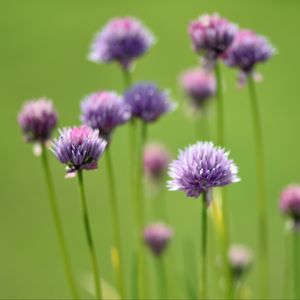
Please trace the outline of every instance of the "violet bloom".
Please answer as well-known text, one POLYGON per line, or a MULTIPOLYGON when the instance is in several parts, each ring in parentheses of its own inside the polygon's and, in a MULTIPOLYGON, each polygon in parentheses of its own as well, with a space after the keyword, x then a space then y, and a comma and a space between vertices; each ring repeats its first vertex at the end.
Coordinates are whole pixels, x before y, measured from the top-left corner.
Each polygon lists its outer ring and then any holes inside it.
POLYGON ((57 123, 57 114, 55 110, 51 101, 44 98, 39 98, 41 99, 28 101, 24 104, 22 109, 18 116, 18 121, 21 128, 23 132, 24 137, 27 142, 31 142, 44 143, 48 141, 54 128, 56 127, 57 123))
POLYGON ((228 65, 232 67, 238 67, 241 71, 241 78, 247 76, 253 72, 253 70, 257 63, 264 62, 274 55, 275 51, 274 47, 273 47, 265 37, 256 34, 255 32, 247 30, 242 30, 238 32, 232 45, 224 55, 224 62, 228 65))
POLYGON ((237 26, 231 23, 217 14, 210 15, 203 15, 198 19, 192 22, 189 27, 189 34, 191 38, 192 42, 193 50, 198 53, 203 54, 205 59, 210 62, 212 62, 225 52, 232 43, 234 39, 235 35, 237 31, 237 26))
POLYGON ((133 117, 141 118, 144 122, 153 122, 157 120, 162 115, 169 112, 175 108, 175 105, 170 101, 168 92, 159 90, 156 84, 148 82, 143 82, 136 84, 130 89, 125 92, 124 99, 126 103, 130 106, 133 117))
POLYGON ((229 261, 233 276, 234 279, 238 280, 249 268, 251 264, 253 259, 252 254, 249 249, 243 246, 239 245, 235 245, 230 247, 229 256, 229 261))
POLYGON ((300 229, 300 185, 289 185, 282 191, 280 199, 280 208, 283 213, 286 214, 292 218, 294 223, 294 229, 300 229))
POLYGON ((149 246, 152 251, 156 256, 160 256, 164 251, 168 245, 169 241, 173 235, 173 231, 166 225, 162 223, 155 223, 153 224, 148 226, 144 231, 144 239, 145 243, 149 246))
POLYGON ((101 136, 108 140, 113 130, 118 126, 125 123, 130 119, 131 115, 130 107, 123 100, 121 96, 114 92, 99 92, 88 95, 85 99, 81 104, 81 108, 82 112, 81 119, 83 123, 89 126, 94 129, 98 129, 101 136))
POLYGON ((201 193, 206 192, 210 192, 210 188, 225 186, 240 181, 237 167, 232 160, 228 159, 229 152, 225 152, 224 149, 214 146, 212 142, 199 142, 190 146, 179 152, 178 159, 173 161, 169 166, 169 174, 171 179, 168 183, 168 187, 170 191, 180 190, 185 192, 187 196, 196 198, 200 196, 201 193))
POLYGON ((182 76, 181 79, 181 85, 185 93, 189 98, 193 107, 197 108, 201 108, 205 104, 207 100, 214 96, 216 92, 216 82, 214 74, 208 71, 199 69, 200 68, 197 68, 186 71, 182 76))
POLYGON ((89 127, 85 125, 79 127, 67 128, 63 128, 60 132, 60 137, 54 140, 51 147, 52 151, 60 162, 67 165, 67 173, 72 176, 75 175, 78 170, 82 170, 84 169, 88 170, 97 168, 97 162, 99 158, 103 153, 107 144, 107 142, 99 137, 99 133, 98 130, 94 130, 89 127))
POLYGON ((170 155, 166 148, 165 149, 164 145, 158 144, 153 144, 155 143, 146 145, 144 152, 144 169, 149 178, 153 180, 154 181, 158 181, 162 180, 163 176, 164 176, 170 159, 170 155))
POLYGON ((105 26, 96 36, 91 48, 91 51, 89 55, 90 60, 97 63, 117 61, 126 69, 130 68, 133 61, 148 51, 148 49, 155 43, 155 39, 152 33, 137 19, 130 17, 124 17, 122 18, 115 18, 108 22, 105 26))

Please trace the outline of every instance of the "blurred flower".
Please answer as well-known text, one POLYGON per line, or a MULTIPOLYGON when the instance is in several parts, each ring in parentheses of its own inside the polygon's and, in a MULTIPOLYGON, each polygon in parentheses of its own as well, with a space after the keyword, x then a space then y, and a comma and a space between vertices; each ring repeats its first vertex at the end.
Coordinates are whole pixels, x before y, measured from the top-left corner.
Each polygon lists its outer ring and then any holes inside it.
POLYGON ((234 245, 230 247, 229 254, 229 261, 234 279, 239 279, 249 268, 251 264, 253 259, 252 254, 249 249, 244 246, 238 245, 234 245))
POLYGON ((40 98, 42 99, 28 101, 24 104, 22 109, 18 116, 18 121, 21 128, 26 141, 31 142, 45 143, 50 137, 53 130, 57 124, 57 114, 55 110, 51 101, 44 98, 40 98))
POLYGON ((155 223, 151 225, 150 225, 145 229, 144 234, 144 239, 145 243, 149 246, 152 251, 156 256, 160 256, 162 254, 166 247, 169 241, 173 235, 173 231, 166 225, 163 223, 155 223))
POLYGON ((216 83, 215 79, 214 74, 205 70, 202 70, 198 68, 194 68, 196 69, 191 69, 182 74, 181 81, 181 85, 185 93, 189 98, 193 107, 200 109, 205 104, 207 100, 215 95, 216 91, 216 83))
POLYGON ((170 157, 169 153, 164 145, 152 143, 153 144, 150 144, 146 145, 144 152, 144 169, 149 178, 153 179, 153 181, 158 181, 162 180, 167 168, 170 158, 170 157))
POLYGON ((81 104, 81 109, 82 113, 81 118, 82 122, 87 125, 94 129, 98 129, 101 136, 106 139, 109 140, 110 135, 114 129, 116 127, 126 122, 130 119, 131 115, 130 108, 123 100, 121 96, 114 92, 99 92, 88 95, 85 99, 81 104))
POLYGON ((171 179, 168 183, 168 187, 170 191, 180 190, 184 191, 188 197, 198 198, 202 192, 209 192, 212 187, 223 186, 240 181, 240 179, 237 175, 238 171, 237 167, 232 160, 228 159, 229 152, 225 152, 224 149, 214 146, 212 142, 199 142, 190 146, 179 152, 178 159, 173 161, 169 166, 169 174, 171 179))
POLYGON ((300 230, 300 185, 289 185, 282 191, 280 199, 280 207, 281 211, 289 216, 293 219, 294 224, 294 229, 296 229, 300 230))
POLYGON ((137 84, 136 84, 130 89, 125 92, 124 99, 126 103, 128 103, 131 108, 132 116, 142 119, 145 122, 153 122, 157 120, 160 116, 174 109, 176 105, 172 103, 169 98, 169 94, 165 91, 159 90, 156 84, 148 82, 142 82, 137 84))
POLYGON ((241 84, 245 80, 247 76, 251 74, 256 64, 266 61, 276 53, 274 48, 265 37, 256 34, 255 32, 247 30, 240 30, 237 34, 233 43, 229 49, 225 53, 223 57, 226 64, 232 67, 238 67, 241 71, 240 78, 241 84))
POLYGON ((207 62, 213 62, 221 55, 226 51, 233 41, 237 30, 237 26, 231 23, 217 14, 213 14, 211 15, 203 15, 198 19, 192 22, 189 27, 189 34, 192 40, 193 50, 198 53, 203 54, 207 62))
POLYGON ((115 18, 108 22, 105 26, 96 36, 91 48, 91 51, 89 55, 90 60, 96 63, 118 61, 125 69, 129 69, 133 60, 144 54, 155 43, 155 39, 152 33, 137 19, 130 17, 125 17, 121 18, 115 18))
POLYGON ((52 151, 60 162, 67 165, 67 173, 71 176, 75 175, 78 170, 87 169, 85 170, 96 169, 97 167, 97 162, 99 158, 103 153, 107 144, 107 142, 99 137, 99 133, 98 130, 94 130, 89 127, 85 125, 79 127, 67 128, 63 128, 60 132, 60 137, 54 140, 51 147, 52 151))

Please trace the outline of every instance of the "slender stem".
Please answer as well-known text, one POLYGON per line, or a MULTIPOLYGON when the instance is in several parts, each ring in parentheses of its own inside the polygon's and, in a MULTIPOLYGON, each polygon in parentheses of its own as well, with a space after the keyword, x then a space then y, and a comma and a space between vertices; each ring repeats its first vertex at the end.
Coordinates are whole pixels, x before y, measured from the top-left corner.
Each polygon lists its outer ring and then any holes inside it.
POLYGON ((166 272, 163 257, 157 257, 156 266, 157 280, 159 292, 158 299, 167 299, 168 297, 168 290, 166 272))
POLYGON ((93 270, 95 289, 97 299, 102 299, 102 294, 100 280, 101 280, 100 273, 99 269, 98 269, 96 253, 92 236, 91 228, 88 214, 86 198, 83 179, 83 175, 82 170, 78 170, 78 177, 79 189, 81 198, 84 226, 87 240, 90 253, 92 266, 93 270))
POLYGON ((123 73, 124 89, 125 90, 129 88, 132 84, 132 79, 130 70, 126 69, 127 68, 122 68, 123 73))
POLYGON ((300 249, 299 232, 299 231, 295 229, 294 232, 294 259, 293 263, 294 269, 294 298, 298 300, 300 299, 300 290, 299 279, 300 274, 299 270, 300 266, 300 256, 299 258, 300 252, 299 254, 300 249))
POLYGON ((200 299, 206 299, 207 293, 207 193, 203 192, 202 214, 201 227, 202 234, 201 239, 202 237, 201 244, 201 274, 200 295, 200 299))
POLYGON ((115 252, 117 256, 114 265, 117 276, 118 285, 121 298, 124 299, 125 297, 125 293, 124 276, 122 262, 122 253, 120 227, 120 222, 118 210, 117 197, 116 192, 115 181, 111 158, 110 147, 108 147, 106 151, 106 163, 108 179, 109 184, 110 200, 111 209, 113 226, 113 232, 114 240, 115 252))
POLYGON ((55 193, 54 186, 48 160, 47 150, 44 144, 42 144, 42 162, 45 174, 46 181, 48 189, 50 204, 51 208, 57 236, 60 247, 61 252, 63 259, 64 267, 67 279, 70 287, 71 293, 74 299, 78 299, 79 295, 76 286, 70 259, 69 254, 66 243, 64 234, 61 220, 58 208, 56 195, 55 193))
POLYGON ((248 84, 251 103, 252 114, 253 122, 253 126, 255 138, 256 162, 256 169, 258 200, 258 226, 259 248, 260 270, 260 283, 261 297, 266 298, 268 295, 268 249, 267 208, 267 197, 266 193, 264 157, 263 143, 263 139, 261 121, 259 110, 256 90, 255 83, 251 75, 248 78, 248 84))

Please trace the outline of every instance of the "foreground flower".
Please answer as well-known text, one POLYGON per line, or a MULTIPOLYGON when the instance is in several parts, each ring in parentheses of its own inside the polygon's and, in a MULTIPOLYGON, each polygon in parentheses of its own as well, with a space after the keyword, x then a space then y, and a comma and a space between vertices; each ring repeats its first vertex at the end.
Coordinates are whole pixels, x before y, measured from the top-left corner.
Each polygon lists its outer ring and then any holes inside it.
POLYGON ((211 188, 223 186, 240 181, 237 167, 232 160, 228 158, 229 153, 223 149, 214 146, 212 142, 199 142, 191 146, 189 146, 179 153, 178 159, 173 161, 169 166, 169 174, 171 179, 168 183, 168 187, 170 191, 180 190, 184 191, 188 197, 198 198, 202 192, 209 192, 211 188))
POLYGON ((166 148, 165 149, 164 145, 158 144, 153 144, 155 143, 146 145, 144 152, 144 169, 149 178, 150 178, 155 181, 160 181, 163 177, 165 173, 170 159, 170 155, 166 148))
POLYGON ((162 223, 155 223, 151 225, 150 225, 145 229, 144 234, 144 240, 145 242, 150 248, 155 255, 159 256, 163 253, 167 246, 169 242, 169 241, 173 235, 173 231, 166 225, 162 223))
POLYGON ((186 71, 181 78, 181 84, 185 93, 191 101, 192 106, 199 109, 205 104, 207 100, 214 96, 216 92, 216 83, 214 74, 210 72, 197 68, 186 71))
POLYGON ((127 104, 131 107, 132 116, 142 119, 145 122, 153 122, 155 121, 164 114, 169 112, 175 108, 175 105, 171 102, 169 98, 169 94, 165 91, 159 90, 155 83, 143 82, 135 85, 132 88, 125 92, 124 99, 127 104))
POLYGON ((251 74, 256 64, 264 62, 274 55, 275 51, 274 47, 270 44, 268 40, 264 37, 255 33, 255 32, 247 30, 242 30, 237 33, 235 40, 232 45, 224 55, 224 62, 228 65, 232 67, 236 67, 241 70, 240 79, 251 74))
POLYGON ((107 144, 107 142, 99 137, 99 133, 98 130, 94 130, 89 127, 85 125, 79 127, 67 128, 60 130, 60 137, 53 141, 51 149, 57 158, 60 162, 67 165, 67 173, 74 176, 77 171, 84 169, 88 170, 97 168, 97 162, 99 158, 103 153, 107 144))
POLYGON ((98 129, 101 136, 108 139, 114 129, 118 126, 128 121, 131 116, 130 108, 123 100, 121 96, 114 92, 98 92, 89 95, 81 104, 81 108, 82 112, 81 119, 83 123, 89 126, 94 129, 98 129))
POLYGON ((234 279, 238 280, 249 268, 252 262, 253 258, 252 259, 252 254, 249 249, 243 246, 237 245, 233 245, 235 246, 231 246, 229 253, 229 261, 234 279))
POLYGON ((113 19, 97 34, 92 46, 89 56, 90 60, 96 63, 118 61, 124 69, 129 69, 133 60, 144 54, 154 44, 155 40, 154 35, 138 20, 131 17, 125 17, 123 18, 117 18, 113 19))
POLYGON ((300 229, 300 185, 292 185, 288 186, 282 191, 280 199, 280 208, 283 213, 286 214, 293 219, 294 225, 294 229, 300 229))
POLYGON ((55 110, 51 101, 44 98, 40 98, 42 99, 28 101, 24 104, 22 109, 18 116, 18 121, 21 128, 23 132, 24 137, 27 142, 33 142, 44 143, 48 141, 51 135, 53 130, 57 124, 57 114, 55 110))
POLYGON ((212 62, 225 52, 232 43, 234 39, 235 35, 237 31, 237 26, 231 23, 217 14, 213 14, 211 15, 203 15, 198 19, 192 22, 189 27, 189 34, 191 38, 194 51, 203 55, 205 59, 212 62))

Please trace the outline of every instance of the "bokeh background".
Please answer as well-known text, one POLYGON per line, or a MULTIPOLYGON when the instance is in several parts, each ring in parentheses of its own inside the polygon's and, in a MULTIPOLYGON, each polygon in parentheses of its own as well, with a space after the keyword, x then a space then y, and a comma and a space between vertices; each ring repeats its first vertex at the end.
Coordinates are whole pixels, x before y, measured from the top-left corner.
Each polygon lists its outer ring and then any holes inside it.
MULTIPOLYGON (((31 146, 24 144, 16 121, 16 116, 23 102, 34 97, 47 96, 54 100, 60 119, 60 126, 79 124, 79 102, 87 93, 101 89, 123 90, 122 75, 117 65, 96 65, 86 60, 90 43, 95 33, 113 16, 133 15, 143 20, 157 36, 157 43, 147 55, 139 60, 133 74, 134 80, 154 80, 162 87, 170 88, 172 97, 179 103, 184 100, 178 84, 178 76, 184 69, 198 65, 198 59, 191 50, 187 29, 188 22, 202 13, 216 11, 243 27, 251 28, 269 37, 278 50, 277 56, 259 69, 263 74, 265 82, 258 84, 258 90, 265 141, 269 210, 271 285, 271 296, 276 297, 282 294, 283 262, 285 240, 283 233, 284 220, 278 211, 278 196, 282 187, 286 184, 299 181, 300 156, 299 121, 299 69, 300 21, 299 16, 300 2, 296 0, 259 0, 195 1, 191 0, 135 1, 100 0, 96 1, 22 0, 0 1, 0 34, 1 38, 0 55, 1 140, 0 207, 0 298, 65 298, 70 296, 65 280, 48 202, 40 160, 32 155, 31 146)), ((248 245, 255 252, 257 248, 256 196, 255 187, 254 149, 249 101, 247 89, 241 90, 236 89, 236 71, 223 67, 226 107, 226 144, 239 167, 242 182, 229 188, 230 208, 232 219, 231 229, 233 241, 248 245)), ((165 192, 165 197, 169 210, 169 222, 176 233, 169 254, 171 296, 184 297, 184 266, 188 266, 184 249, 197 253, 199 236, 200 201, 187 200, 182 193, 165 192)), ((80 205, 76 180, 64 180, 64 167, 51 155, 51 164, 69 246, 78 280, 89 270, 89 260, 82 223, 80 205)), ((111 225, 105 167, 100 163, 99 172, 86 172, 87 193, 94 234, 103 276, 110 283, 115 284, 110 261, 111 225)), ((130 279, 132 213, 129 184, 127 131, 125 127, 117 130, 113 144, 113 152, 122 222, 122 236, 124 244, 128 287, 130 279)), ((194 126, 180 105, 177 111, 163 118, 150 128, 149 139, 166 143, 174 156, 178 149, 196 141, 194 126)), ((246 280, 254 296, 257 284, 256 267, 246 280)), ((212 296, 218 284, 213 275, 209 282, 212 296)), ((155 296, 155 281, 149 284, 151 292, 155 296)), ((153 276, 151 266, 149 276, 153 276)))

